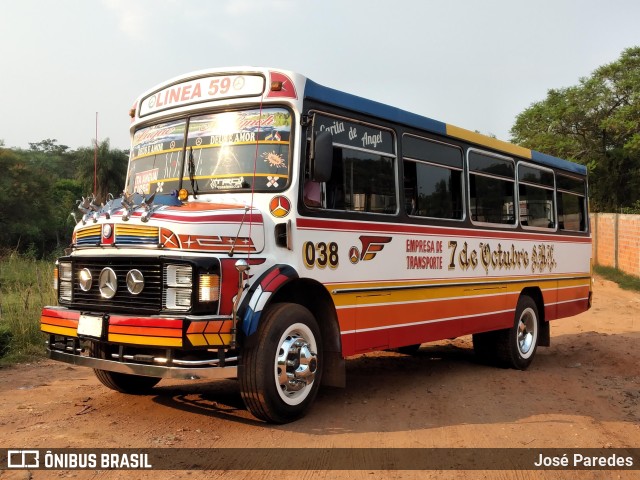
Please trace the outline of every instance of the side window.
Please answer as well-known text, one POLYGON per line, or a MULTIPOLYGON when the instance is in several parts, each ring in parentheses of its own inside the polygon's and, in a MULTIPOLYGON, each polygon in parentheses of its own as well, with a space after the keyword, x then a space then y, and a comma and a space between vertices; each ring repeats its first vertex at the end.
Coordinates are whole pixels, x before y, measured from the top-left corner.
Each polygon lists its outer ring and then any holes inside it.
POLYGON ((310 180, 308 174, 309 162, 303 188, 303 203, 310 208, 322 208, 328 210, 385 214, 397 214, 397 171, 394 136, 392 130, 338 117, 315 113, 313 123, 314 133, 328 132, 332 135, 333 155, 331 178, 327 182, 317 183, 310 180))
POLYGON ((434 218, 462 220, 463 216, 462 184, 463 164, 462 150, 456 147, 416 137, 405 135, 403 139, 403 153, 405 210, 408 215, 434 218))
POLYGON ((518 166, 519 211, 519 217, 521 225, 525 228, 548 229, 555 229, 556 224, 555 220, 554 183, 554 176, 552 171, 521 163, 518 166))
POLYGON ((325 184, 326 208, 336 210, 392 214, 396 212, 395 171, 395 159, 384 156, 376 153, 349 149, 350 148, 334 148, 334 157, 331 180, 325 184))
POLYGON ((557 176, 558 219, 560 229, 571 231, 579 231, 583 232, 587 231, 586 214, 586 186, 584 180, 559 174, 557 176))
POLYGON ((509 158, 496 156, 482 152, 470 150, 468 154, 469 178, 470 210, 471 218, 473 222, 515 226, 516 222, 514 205, 515 197, 515 165, 513 160, 509 158))

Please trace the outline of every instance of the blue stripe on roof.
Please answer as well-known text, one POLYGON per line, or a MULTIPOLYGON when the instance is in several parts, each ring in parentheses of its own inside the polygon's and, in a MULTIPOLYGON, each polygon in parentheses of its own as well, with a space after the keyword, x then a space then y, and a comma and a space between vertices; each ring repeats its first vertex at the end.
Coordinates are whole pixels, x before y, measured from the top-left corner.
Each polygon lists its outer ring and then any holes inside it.
MULTIPOLYGON (((305 89, 305 98, 309 98, 347 109, 389 120, 389 121, 447 136, 447 124, 442 122, 375 101, 323 86, 307 78, 305 89)), ((535 151, 531 149, 531 158, 540 164, 582 175, 588 174, 586 166, 535 151)))
POLYGON ((531 150, 533 160, 547 166, 556 168, 586 176, 587 170, 586 166, 565 160, 546 154, 531 150))
POLYGON ((370 100, 327 87, 325 87, 307 79, 305 89, 305 97, 328 103, 337 106, 386 119, 391 121, 426 130, 437 134, 446 135, 446 124, 429 118, 412 113, 378 102, 370 100))

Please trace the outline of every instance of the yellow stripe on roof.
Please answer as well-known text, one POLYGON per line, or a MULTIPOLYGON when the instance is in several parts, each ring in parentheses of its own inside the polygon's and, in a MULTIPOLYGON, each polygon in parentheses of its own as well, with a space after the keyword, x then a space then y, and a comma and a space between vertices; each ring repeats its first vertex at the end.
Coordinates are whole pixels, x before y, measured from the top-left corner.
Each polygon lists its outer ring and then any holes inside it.
POLYGON ((447 131, 447 135, 463 140, 490 148, 509 154, 531 159, 532 155, 531 150, 514 144, 493 138, 471 131, 462 128, 447 124, 446 127, 447 131))

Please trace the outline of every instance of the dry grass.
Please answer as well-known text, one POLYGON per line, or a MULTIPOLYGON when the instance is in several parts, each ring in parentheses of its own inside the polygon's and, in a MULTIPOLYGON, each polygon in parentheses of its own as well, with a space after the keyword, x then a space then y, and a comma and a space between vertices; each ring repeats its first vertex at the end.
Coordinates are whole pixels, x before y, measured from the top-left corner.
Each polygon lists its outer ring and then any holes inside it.
POLYGON ((44 353, 44 337, 39 328, 40 313, 42 306, 56 304, 56 299, 52 284, 53 262, 38 260, 13 253, 0 258, 0 363, 6 364, 26 360, 44 353))

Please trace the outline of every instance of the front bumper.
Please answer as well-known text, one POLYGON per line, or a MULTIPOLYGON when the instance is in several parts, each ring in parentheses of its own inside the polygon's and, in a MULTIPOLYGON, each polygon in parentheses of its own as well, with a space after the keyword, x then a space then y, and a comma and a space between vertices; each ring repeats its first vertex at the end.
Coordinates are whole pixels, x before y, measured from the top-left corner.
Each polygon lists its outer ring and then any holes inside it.
POLYGON ((78 328, 82 315, 86 313, 94 318, 102 318, 102 326, 98 337, 88 339, 128 345, 168 348, 228 348, 232 342, 232 321, 231 317, 215 316, 138 316, 117 314, 82 312, 62 307, 53 307, 49 306, 42 309, 41 320, 41 332, 68 337, 82 337, 78 333, 78 328))
POLYGON ((214 379, 237 378, 238 357, 230 347, 232 321, 229 317, 211 316, 137 316, 76 311, 61 307, 44 307, 41 316, 41 331, 49 335, 47 350, 49 358, 75 365, 119 373, 163 378, 186 379, 214 379))
POLYGON ((149 365, 144 364, 95 358, 51 349, 47 349, 47 353, 49 358, 75 365, 113 372, 136 375, 187 380, 208 379, 226 379, 237 378, 237 366, 188 367, 149 365))

